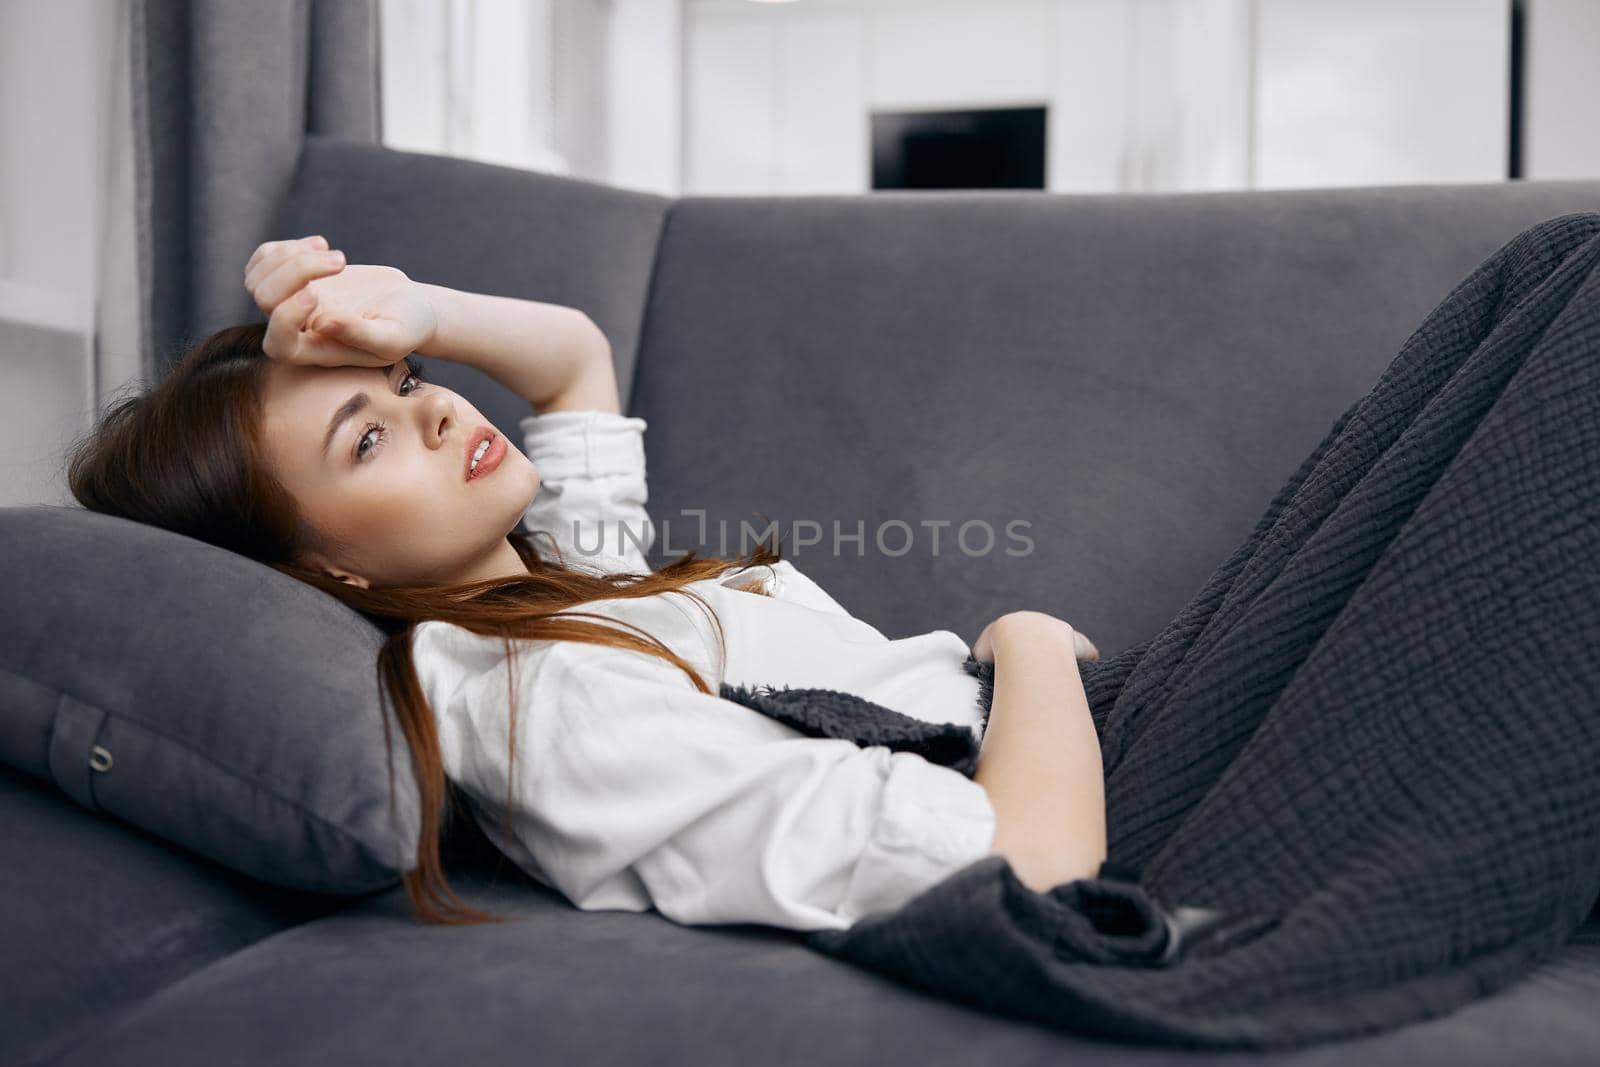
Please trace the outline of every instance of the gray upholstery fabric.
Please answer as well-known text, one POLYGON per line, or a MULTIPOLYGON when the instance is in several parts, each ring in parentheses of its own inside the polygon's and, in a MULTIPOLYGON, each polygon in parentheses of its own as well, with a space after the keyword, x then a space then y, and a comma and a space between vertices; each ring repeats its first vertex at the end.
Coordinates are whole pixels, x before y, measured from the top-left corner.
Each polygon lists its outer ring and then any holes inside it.
POLYGON ((0 927, 0 1064, 27 1064, 106 1026, 115 1013, 191 973, 265 937, 348 904, 349 900, 278 888, 244 876, 136 828, 62 799, 57 788, 10 767, 0 767, 0 903, 6 911, 0 927))
POLYGON ((739 551, 739 523, 779 522, 787 555, 851 610, 892 637, 947 627, 972 640, 994 616, 1023 606, 1059 615, 1087 633, 1107 659, 1165 626, 1248 530, 1268 499, 1346 406, 1366 392, 1423 318, 1469 270, 1523 228, 1553 216, 1600 205, 1600 182, 1521 182, 1502 185, 1099 196, 886 192, 860 197, 692 197, 675 204, 662 241, 631 413, 646 418, 652 516, 661 530, 652 563, 703 544, 739 551), (1029 521, 1032 552, 1007 556, 1009 521, 1029 521), (962 523, 983 520, 995 531, 995 549, 983 554, 982 526, 970 527, 966 555, 954 540, 962 523), (930 522, 948 521, 935 548, 930 522))
POLYGON ((358 894, 393 885, 415 862, 420 807, 400 726, 391 720, 387 754, 375 664, 382 635, 370 622, 326 595, 245 558, 154 527, 73 507, 0 508, 0 601, 13 606, 0 620, 0 762, 57 786, 74 804, 121 820, 264 882, 312 892, 358 894), (396 767, 392 810, 388 762, 392 753, 396 767))
POLYGON ((127 1010, 112 1028, 90 1033, 53 1067, 209 1067, 216 1064, 567 1064, 821 1067, 867 1064, 919 1067, 1217 1064, 1502 1067, 1583 1063, 1600 1040, 1600 924, 1587 927, 1526 982, 1447 1016, 1372 1039, 1331 1044, 1296 1054, 1190 1053, 1093 1040, 990 1015, 931 997, 812 952, 784 931, 751 925, 688 928, 654 915, 611 911, 581 913, 510 866, 480 859, 458 862, 453 883, 469 902, 515 918, 510 924, 449 929, 422 927, 407 918, 399 891, 260 941, 127 1010))
MULTIPOLYGON (((989 556, 961 556, 946 527, 939 558, 924 536, 906 556, 788 552, 842 603, 893 635, 943 626, 971 639, 995 613, 1027 607, 1057 612, 1085 629, 1107 657, 1164 626, 1250 527, 1275 489, 1345 407, 1368 389, 1423 317, 1471 267, 1528 224, 1600 205, 1600 181, 1128 197, 929 193, 663 200, 559 178, 311 138, 279 225, 281 236, 321 231, 358 261, 391 262, 423 281, 573 304, 589 312, 611 337, 630 413, 650 419, 651 514, 663 528, 657 555, 677 554, 696 544, 693 507, 717 516, 762 521, 755 513, 821 522, 887 519, 1033 519, 1033 556, 989 556)), ((937 1000, 813 952, 787 932, 747 926, 686 929, 652 913, 579 912, 493 856, 469 831, 459 837, 452 880, 469 902, 517 915, 513 924, 453 929, 416 925, 398 886, 276 934, 245 904, 208 913, 244 947, 229 954, 219 938, 162 973, 119 962, 124 1010, 51 1015, 59 1065, 483 1062, 911 1065, 1219 1062, 1533 1064, 1577 1062, 1600 1043, 1600 923, 1588 926, 1528 980, 1448 1017, 1379 1037, 1290 1055, 1172 1055, 1072 1037, 937 1000)), ((63 916, 79 902, 40 899, 37 889, 52 882, 5 882, 6 926, 36 921, 85 958, 129 930, 63 916)), ((475 374, 432 360, 429 369, 510 432, 527 407, 475 374)), ((31 807, 14 815, 30 848, 91 851, 31 807)), ((131 860, 108 850, 102 874, 114 884, 131 860)), ((80 821, 93 817, 64 796, 41 794, 80 821)), ((129 913, 130 928, 157 929, 148 912, 129 913)))

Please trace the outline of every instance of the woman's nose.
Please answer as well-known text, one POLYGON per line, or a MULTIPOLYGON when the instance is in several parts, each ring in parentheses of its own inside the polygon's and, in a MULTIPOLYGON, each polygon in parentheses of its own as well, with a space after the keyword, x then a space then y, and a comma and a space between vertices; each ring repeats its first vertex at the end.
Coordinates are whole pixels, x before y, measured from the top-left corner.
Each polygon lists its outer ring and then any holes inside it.
POLYGON ((455 421, 455 415, 453 405, 449 398, 436 394, 424 401, 420 416, 423 420, 425 429, 429 437, 429 445, 436 445, 446 437, 447 431, 455 421))

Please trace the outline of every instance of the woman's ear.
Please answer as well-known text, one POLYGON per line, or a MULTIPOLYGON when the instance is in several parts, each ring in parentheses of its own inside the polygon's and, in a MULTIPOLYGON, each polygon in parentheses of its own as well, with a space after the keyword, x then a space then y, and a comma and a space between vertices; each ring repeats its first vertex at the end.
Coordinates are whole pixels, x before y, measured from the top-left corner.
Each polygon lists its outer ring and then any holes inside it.
POLYGON ((332 562, 320 553, 308 553, 305 559, 305 566, 312 570, 319 571, 335 580, 364 589, 371 589, 371 583, 367 578, 354 574, 332 562))

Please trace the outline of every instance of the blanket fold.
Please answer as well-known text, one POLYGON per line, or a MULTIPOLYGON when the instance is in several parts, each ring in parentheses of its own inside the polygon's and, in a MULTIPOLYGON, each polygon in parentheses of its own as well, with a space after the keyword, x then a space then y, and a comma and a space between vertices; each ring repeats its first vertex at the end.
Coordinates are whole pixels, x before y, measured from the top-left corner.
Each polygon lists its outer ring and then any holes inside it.
MULTIPOLYGON (((1573 934, 1600 895, 1600 341, 1600 212, 1559 216, 1521 232, 1459 283, 1412 335, 1369 394, 1345 411, 1268 506, 1252 532, 1172 621, 1152 638, 1102 662, 1079 662, 1107 776, 1108 860, 1096 876, 1035 893, 997 855, 970 865, 898 908, 804 937, 809 946, 944 997, 1083 1034, 1182 1046, 1286 1048, 1381 1030, 1443 1014, 1525 976, 1573 934)), ((970 774, 960 739, 927 732, 905 739, 970 774)))

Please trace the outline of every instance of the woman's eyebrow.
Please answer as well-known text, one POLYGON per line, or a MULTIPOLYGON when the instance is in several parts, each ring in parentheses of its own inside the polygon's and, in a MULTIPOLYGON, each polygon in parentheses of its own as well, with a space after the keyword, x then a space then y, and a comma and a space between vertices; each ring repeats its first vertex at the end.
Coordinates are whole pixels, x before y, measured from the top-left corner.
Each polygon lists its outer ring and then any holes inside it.
MULTIPOLYGON (((337 409, 327 427, 322 445, 322 454, 325 461, 329 449, 334 438, 343 424, 368 406, 371 402, 369 394, 363 391, 353 395, 337 409)), ((376 367, 366 368, 380 373, 387 382, 393 370, 393 366, 407 366, 406 361, 400 361, 388 367, 376 367)))

